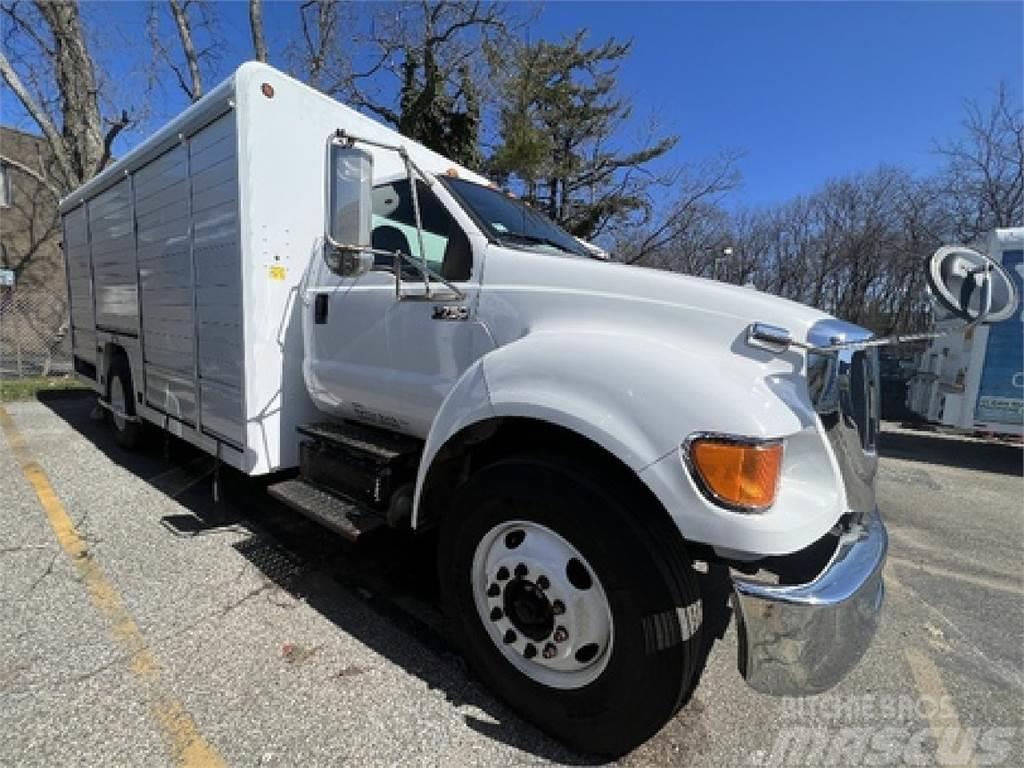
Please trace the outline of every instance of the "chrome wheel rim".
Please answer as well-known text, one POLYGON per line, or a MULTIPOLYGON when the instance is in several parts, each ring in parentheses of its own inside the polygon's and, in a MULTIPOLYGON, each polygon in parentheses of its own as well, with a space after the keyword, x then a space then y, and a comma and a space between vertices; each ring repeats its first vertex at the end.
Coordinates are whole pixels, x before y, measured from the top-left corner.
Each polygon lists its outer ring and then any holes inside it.
POLYGON ((114 424, 118 431, 123 431, 126 425, 126 421, 123 415, 126 411, 126 403, 125 394, 121 382, 120 377, 116 376, 111 379, 110 390, 110 403, 114 424))
POLYGON ((503 656, 519 670, 538 683, 560 689, 579 688, 595 680, 604 670, 611 655, 614 636, 610 604, 596 573, 578 550, 559 534, 537 523, 515 520, 496 525, 479 542, 473 557, 472 583, 475 606, 486 631, 503 656))

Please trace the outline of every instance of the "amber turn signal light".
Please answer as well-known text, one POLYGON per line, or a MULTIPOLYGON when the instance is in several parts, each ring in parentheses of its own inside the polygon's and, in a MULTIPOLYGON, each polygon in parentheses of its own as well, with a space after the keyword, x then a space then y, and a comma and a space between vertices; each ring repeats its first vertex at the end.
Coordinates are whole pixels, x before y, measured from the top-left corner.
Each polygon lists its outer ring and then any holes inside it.
POLYGON ((781 441, 763 442, 747 442, 708 437, 695 439, 688 445, 688 458, 702 488, 717 501, 746 510, 760 510, 771 506, 775 500, 782 465, 783 445, 781 441))

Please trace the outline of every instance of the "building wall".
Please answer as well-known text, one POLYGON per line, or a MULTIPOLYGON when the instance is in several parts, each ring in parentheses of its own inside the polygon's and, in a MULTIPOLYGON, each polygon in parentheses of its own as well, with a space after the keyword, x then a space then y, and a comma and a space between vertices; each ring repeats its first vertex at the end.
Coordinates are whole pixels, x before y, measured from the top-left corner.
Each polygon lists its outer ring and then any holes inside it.
MULTIPOLYGON (((7 174, 10 194, 9 205, 0 209, 0 267, 14 270, 19 284, 53 289, 63 293, 64 271, 60 243, 60 230, 56 199, 49 189, 31 176, 12 166, 6 166, 3 173, 7 174)), ((0 153, 34 169, 44 171, 52 160, 44 139, 7 127, 0 127, 0 153)))
MULTIPOLYGON (((0 193, 0 269, 12 269, 16 275, 14 288, 0 287, 0 377, 63 372, 69 365, 67 300, 57 199, 48 187, 13 165, 4 165, 0 181, 7 185, 0 193)), ((43 138, 0 125, 0 155, 45 173, 52 157, 43 138)))

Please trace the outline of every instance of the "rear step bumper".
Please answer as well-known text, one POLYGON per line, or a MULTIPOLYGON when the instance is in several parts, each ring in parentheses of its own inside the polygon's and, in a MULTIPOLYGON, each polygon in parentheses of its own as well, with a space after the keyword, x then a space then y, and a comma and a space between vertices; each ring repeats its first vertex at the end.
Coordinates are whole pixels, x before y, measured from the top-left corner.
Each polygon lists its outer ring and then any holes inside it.
POLYGON ((326 491, 301 479, 291 479, 271 485, 267 489, 271 496, 320 524, 353 541, 387 524, 382 517, 354 503, 326 491))

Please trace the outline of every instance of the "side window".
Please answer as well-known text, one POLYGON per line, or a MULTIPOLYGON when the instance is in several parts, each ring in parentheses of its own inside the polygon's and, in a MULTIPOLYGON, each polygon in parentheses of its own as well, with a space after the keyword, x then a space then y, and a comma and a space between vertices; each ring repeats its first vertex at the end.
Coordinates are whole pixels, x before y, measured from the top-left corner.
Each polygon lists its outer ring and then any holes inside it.
MULTIPOLYGON (((423 228, 423 246, 428 267, 449 280, 457 281, 469 279, 472 266, 472 257, 468 238, 452 216, 425 183, 417 179, 417 194, 423 228)), ((398 250, 411 255, 415 259, 420 259, 420 247, 408 178, 378 185, 373 188, 373 213, 372 246, 391 252, 398 250)), ((391 269, 394 261, 386 256, 376 256, 376 269, 391 269)), ((403 267, 403 278, 419 280, 419 272, 407 262, 403 267)))

